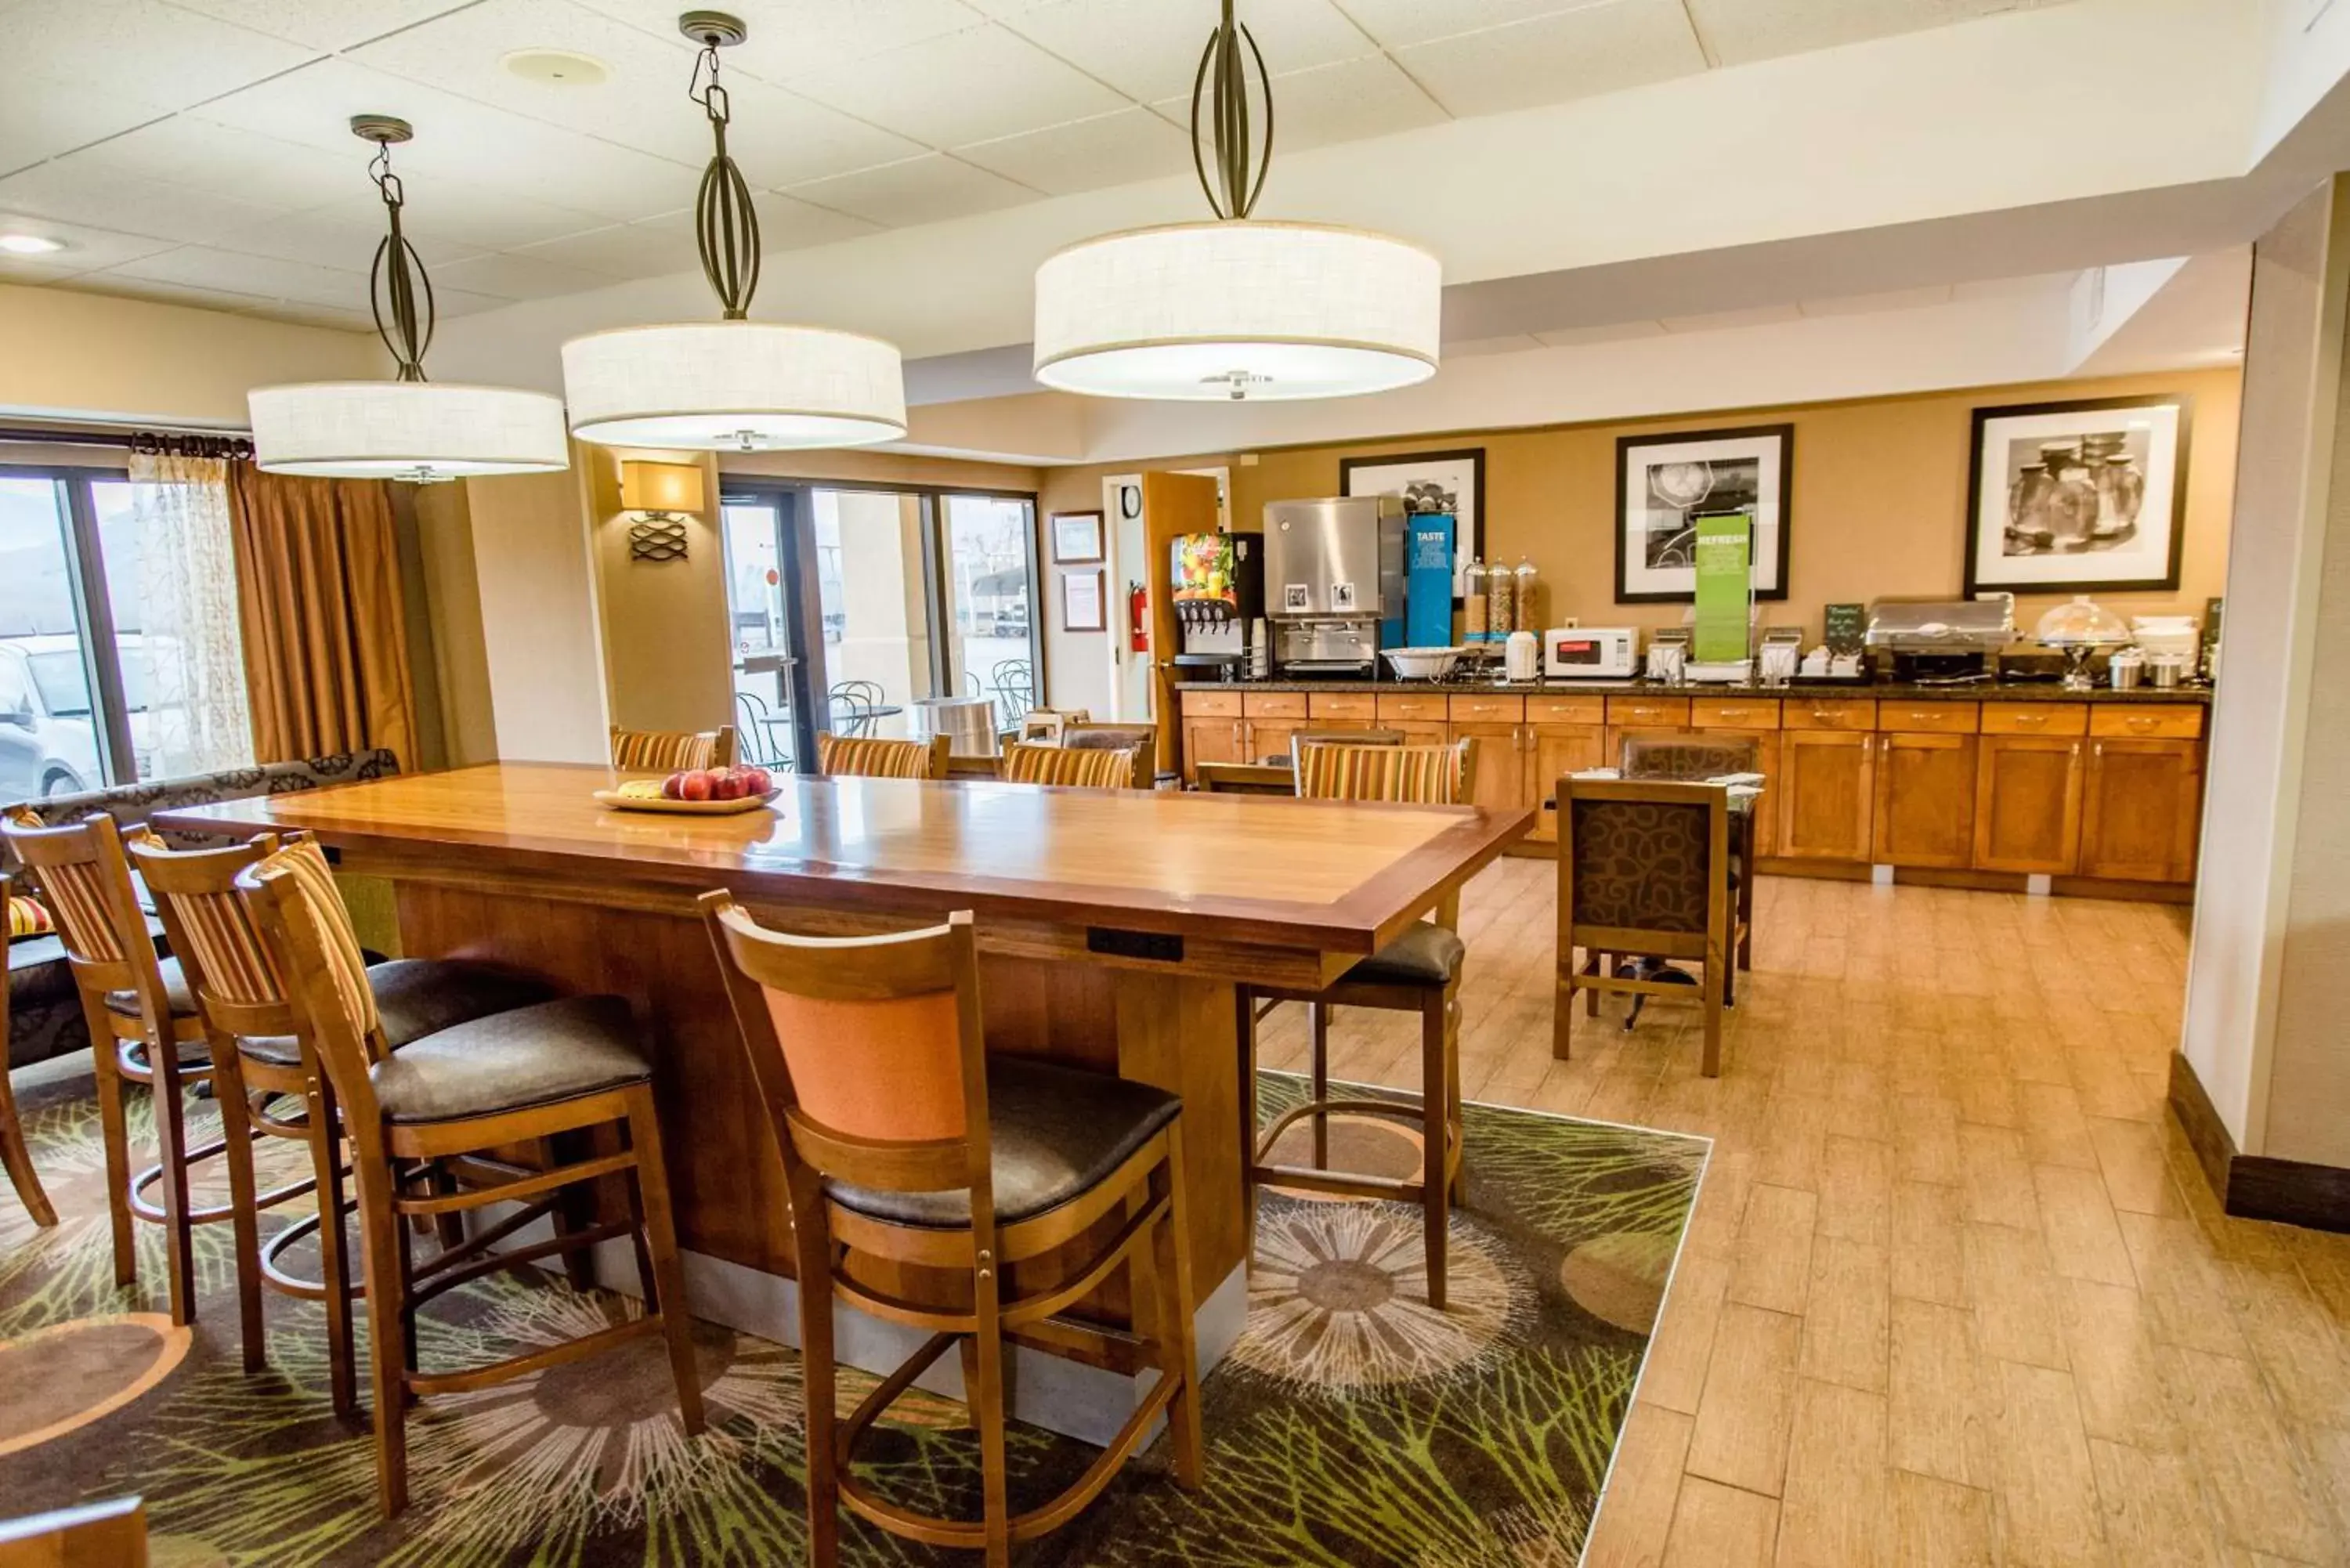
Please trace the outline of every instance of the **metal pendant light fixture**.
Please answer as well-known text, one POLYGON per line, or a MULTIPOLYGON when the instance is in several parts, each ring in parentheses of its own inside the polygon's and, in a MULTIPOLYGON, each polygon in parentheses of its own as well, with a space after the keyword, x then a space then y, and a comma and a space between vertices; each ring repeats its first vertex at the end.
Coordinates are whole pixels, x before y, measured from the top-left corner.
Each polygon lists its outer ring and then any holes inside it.
POLYGON ((702 178, 696 211, 697 245, 704 272, 723 307, 721 321, 629 327, 594 334, 565 343, 562 355, 572 434, 602 444, 744 452, 852 446, 899 439, 906 431, 902 369, 898 348, 875 337, 827 328, 747 320, 760 270, 759 229, 749 186, 726 150, 729 100, 720 79, 720 51, 746 36, 742 21, 717 12, 691 12, 680 18, 680 30, 702 47, 689 96, 704 109, 712 131, 715 151, 702 178))
POLYGON ((1270 169, 1274 120, 1270 78, 1253 36, 1235 20, 1233 0, 1222 0, 1222 18, 1197 70, 1191 114, 1195 168, 1215 219, 1110 234, 1071 246, 1048 258, 1035 275, 1035 377, 1047 387, 1097 396, 1162 400, 1291 400, 1357 395, 1407 386, 1434 375, 1439 357, 1441 268, 1431 253, 1385 235, 1343 227, 1255 220, 1252 215, 1270 169), (1262 130, 1251 124, 1248 67, 1252 62, 1263 108, 1262 130))
POLYGON ((390 166, 390 147, 411 139, 411 126, 390 116, 361 115, 350 120, 353 132, 378 147, 369 171, 386 208, 389 232, 376 252, 369 283, 377 330, 399 365, 395 380, 297 384, 255 389, 247 397, 258 466, 272 472, 311 476, 392 479, 421 483, 467 477, 559 471, 568 467, 569 452, 559 399, 521 389, 428 382, 421 363, 436 326, 432 286, 421 259, 402 231, 403 186, 390 166))

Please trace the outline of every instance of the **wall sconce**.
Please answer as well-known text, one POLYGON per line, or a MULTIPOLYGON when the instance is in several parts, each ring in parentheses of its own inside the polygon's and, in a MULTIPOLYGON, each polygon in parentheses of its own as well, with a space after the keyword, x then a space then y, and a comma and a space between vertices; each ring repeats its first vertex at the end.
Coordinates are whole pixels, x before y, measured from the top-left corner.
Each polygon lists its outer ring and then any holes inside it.
POLYGON ((663 561, 686 558, 687 549, 686 514, 699 514, 704 506, 703 472, 700 465, 642 461, 624 461, 621 465, 621 510, 641 514, 629 529, 630 557, 637 560, 663 561))

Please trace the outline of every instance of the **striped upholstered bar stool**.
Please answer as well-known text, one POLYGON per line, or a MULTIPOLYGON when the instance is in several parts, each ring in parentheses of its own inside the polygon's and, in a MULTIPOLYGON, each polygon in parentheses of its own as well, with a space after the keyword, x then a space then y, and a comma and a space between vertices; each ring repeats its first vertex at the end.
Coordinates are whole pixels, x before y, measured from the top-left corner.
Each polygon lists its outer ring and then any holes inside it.
MULTIPOLYGON (((5 1168, 22 1203, 36 1225, 47 1228, 57 1225, 57 1216, 31 1159, 30 1149, 16 1106, 8 1074, 9 1015, 5 991, 0 991, 0 1166, 5 1168)), ((14 935, 11 877, 0 872, 0 975, 5 975, 9 946, 14 935)))
POLYGON ((629 730, 614 725, 610 731, 610 746, 613 766, 628 771, 672 772, 728 767, 736 763, 737 737, 733 726, 728 725, 710 732, 691 732, 629 730))
MULTIPOLYGON (((1319 991, 1259 986, 1246 988, 1241 1004, 1243 1081, 1252 1090, 1243 1104, 1244 1173, 1252 1189, 1260 1181, 1340 1195, 1388 1198, 1421 1204, 1424 1211, 1427 1300, 1440 1311, 1445 1304, 1448 1212, 1460 1184, 1461 1135, 1457 995, 1465 946, 1457 935, 1458 891, 1447 896, 1433 922, 1422 922, 1319 991), (1332 1099, 1328 1076, 1328 1013, 1342 1005, 1418 1012, 1421 1019, 1422 1089, 1418 1106, 1372 1099, 1332 1099), (1257 1001, 1305 1002, 1311 1033, 1311 1095, 1257 1136, 1253 1129, 1257 1006, 1257 1001), (1415 1179, 1399 1179, 1328 1169, 1328 1123, 1333 1115, 1383 1117, 1418 1127, 1423 1134, 1422 1168, 1415 1179), (1302 1120, 1312 1124, 1313 1166, 1271 1165, 1268 1158, 1289 1127, 1302 1120)), ((1470 796, 1475 742, 1466 739, 1448 745, 1298 744, 1293 755, 1297 793, 1303 798, 1451 805, 1470 796)))
POLYGON ((340 1112, 357 1188, 370 1323, 369 1355, 379 1485, 384 1514, 397 1515, 407 1503, 406 1415, 411 1397, 470 1391, 532 1374, 650 1334, 665 1337, 685 1430, 698 1434, 704 1423, 650 1075, 625 1001, 614 996, 573 997, 494 1014, 390 1051, 357 940, 318 846, 298 841, 240 871, 235 884, 252 906, 272 972, 284 978, 301 1050, 322 1068, 325 1093, 340 1112), (643 1315, 484 1366, 443 1372, 418 1366, 417 1309, 441 1293, 491 1272, 624 1236, 635 1245, 644 1302, 643 1315), (464 1190, 433 1179, 414 1197, 418 1177, 510 1146, 581 1134, 588 1157, 464 1190), (499 1251, 494 1249, 554 1210, 564 1188, 608 1176, 630 1186, 629 1216, 499 1251), (518 1209, 425 1260, 411 1257, 412 1224, 520 1199, 518 1209))
POLYGON ((825 776, 855 776, 937 780, 946 778, 951 740, 942 734, 926 742, 905 741, 840 735, 823 731, 817 734, 818 772, 825 776))
MULTIPOLYGON (((341 1215, 347 1204, 338 1126, 320 1065, 302 1046, 285 989, 234 882, 238 874, 284 846, 281 839, 263 835, 245 844, 211 850, 172 851, 153 838, 131 842, 128 854, 155 900, 183 988, 203 1019, 213 1061, 233 1063, 244 1094, 232 1096, 225 1077, 215 1085, 224 1122, 240 1117, 257 1135, 302 1142, 309 1149, 317 1208, 259 1244, 239 1226, 237 1272, 246 1371, 259 1371, 265 1360, 261 1291, 264 1286, 325 1306, 333 1403, 339 1413, 357 1410, 350 1283, 341 1215), (283 1253, 315 1231, 321 1268, 317 1281, 292 1274, 282 1263, 283 1253)), ((388 1052, 475 1019, 548 1001, 555 992, 537 979, 490 964, 457 960, 390 960, 366 969, 388 1052)))
POLYGON ((1132 750, 1078 749, 1015 742, 1004 749, 1001 776, 1007 782, 1056 786, 1108 789, 1137 787, 1136 753, 1132 750))

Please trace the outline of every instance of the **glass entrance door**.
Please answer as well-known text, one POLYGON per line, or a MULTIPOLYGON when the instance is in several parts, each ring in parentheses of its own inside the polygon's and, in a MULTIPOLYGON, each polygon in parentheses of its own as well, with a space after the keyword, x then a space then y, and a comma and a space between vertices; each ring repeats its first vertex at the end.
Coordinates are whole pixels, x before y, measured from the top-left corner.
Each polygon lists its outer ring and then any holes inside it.
POLYGON ((952 691, 993 700, 998 729, 1012 729, 1040 698, 1039 602, 1034 502, 1024 498, 950 493, 940 497, 943 546, 941 552, 948 677, 952 691))
POLYGON ((801 662, 792 637, 791 579, 787 572, 787 509, 785 496, 727 495, 721 505, 731 631, 735 719, 741 749, 746 758, 770 767, 792 768, 798 751, 793 719, 795 708, 795 682, 801 662))

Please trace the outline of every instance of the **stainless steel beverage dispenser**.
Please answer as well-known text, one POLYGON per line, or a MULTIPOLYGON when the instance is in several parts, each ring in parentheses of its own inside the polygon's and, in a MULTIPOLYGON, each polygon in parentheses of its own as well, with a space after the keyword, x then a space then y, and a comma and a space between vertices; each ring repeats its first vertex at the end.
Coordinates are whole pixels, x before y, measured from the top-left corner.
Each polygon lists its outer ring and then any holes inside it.
POLYGON ((1375 671, 1382 617, 1401 612, 1404 591, 1405 508, 1400 496, 1385 495, 1268 503, 1264 512, 1264 594, 1276 669, 1286 673, 1350 675, 1375 671))

